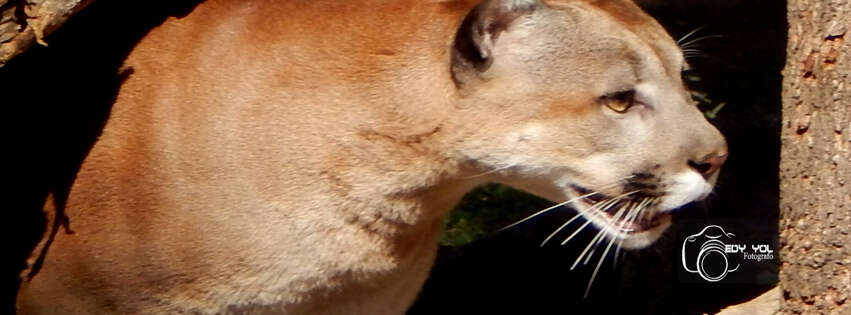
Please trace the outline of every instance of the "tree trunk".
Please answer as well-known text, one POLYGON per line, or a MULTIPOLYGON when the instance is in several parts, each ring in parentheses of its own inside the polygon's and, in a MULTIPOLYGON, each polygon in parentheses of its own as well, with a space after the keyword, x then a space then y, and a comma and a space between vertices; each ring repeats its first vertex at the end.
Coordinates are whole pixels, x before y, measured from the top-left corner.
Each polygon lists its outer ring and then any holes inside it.
POLYGON ((83 8, 90 0, 0 0, 0 68, 13 57, 24 51, 36 42, 45 45, 44 37, 59 27, 71 16, 83 8))
POLYGON ((781 265, 780 278, 784 301, 782 314, 851 314, 851 235, 851 117, 851 47, 847 38, 851 20, 851 0, 788 0, 789 30, 786 67, 784 71, 782 149, 780 169, 781 187, 780 213, 781 265))

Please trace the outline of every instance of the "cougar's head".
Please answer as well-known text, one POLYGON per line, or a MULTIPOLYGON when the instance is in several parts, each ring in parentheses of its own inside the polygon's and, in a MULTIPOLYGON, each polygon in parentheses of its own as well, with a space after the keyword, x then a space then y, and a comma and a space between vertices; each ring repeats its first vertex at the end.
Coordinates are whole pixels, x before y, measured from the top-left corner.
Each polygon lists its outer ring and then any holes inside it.
POLYGON ((680 49, 663 28, 628 0, 574 0, 554 1, 518 0, 490 0, 482 3, 467 16, 456 37, 452 58, 452 74, 461 96, 455 126, 464 132, 452 143, 451 152, 490 175, 492 180, 526 190, 557 202, 571 201, 583 216, 627 248, 640 248, 653 243, 670 224, 670 212, 708 194, 727 155, 725 140, 696 107, 680 78, 685 62, 680 49))

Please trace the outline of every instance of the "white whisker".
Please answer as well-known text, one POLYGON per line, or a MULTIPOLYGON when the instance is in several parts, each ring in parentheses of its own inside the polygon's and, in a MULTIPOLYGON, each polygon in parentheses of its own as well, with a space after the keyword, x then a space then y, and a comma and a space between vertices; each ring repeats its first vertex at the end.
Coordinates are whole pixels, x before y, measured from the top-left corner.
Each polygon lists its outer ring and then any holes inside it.
POLYGON ((461 180, 463 180, 475 178, 484 176, 499 172, 500 171, 508 169, 517 165, 516 163, 494 169, 478 174, 465 177, 461 178, 461 180))
POLYGON ((645 211, 651 209, 647 207, 650 205, 649 204, 653 201, 649 200, 647 200, 646 204, 642 207, 642 213, 643 211, 642 220, 645 221, 649 221, 655 213, 649 212, 651 211, 645 211))
POLYGON ((575 220, 581 217, 582 215, 581 213, 577 213, 577 214, 563 224, 548 236, 540 245, 540 247, 542 247, 555 235, 575 220))
MULTIPOLYGON (((639 204, 640 203, 631 202, 629 211, 623 221, 618 227, 619 230, 622 230, 624 225, 625 226, 629 224, 626 222, 630 222, 630 219, 635 217, 636 210, 639 204)), ((618 245, 616 249, 614 260, 614 264, 613 268, 616 268, 617 262, 617 256, 622 246, 623 242, 623 238, 619 238, 617 243, 618 245)))
POLYGON ((691 46, 701 41, 712 38, 720 38, 724 36, 718 35, 706 35, 708 36, 704 36, 693 39, 685 43, 679 45, 682 49, 691 48, 691 46))
POLYGON ((551 210, 565 205, 591 196, 598 194, 597 192, 593 192, 569 200, 552 206, 545 209, 539 211, 527 217, 505 227, 498 231, 502 231, 510 228, 524 222, 537 216, 541 214, 551 210))
POLYGON ((570 269, 571 271, 575 269, 575 268, 585 255, 591 247, 606 231, 605 229, 600 229, 600 230, 581 253, 572 265, 570 269))
POLYGON ((645 210, 649 209, 646 207, 650 204, 650 199, 644 199, 639 205, 636 217, 631 220, 630 224, 633 223, 637 221, 646 221, 646 219, 648 212, 645 210))
POLYGON ((592 221, 591 220, 587 220, 585 223, 576 230, 561 243, 560 245, 563 245, 570 241, 571 239, 577 235, 586 227, 592 223, 592 221))
MULTIPOLYGON (((582 212, 578 213, 572 218, 561 226, 547 237, 540 245, 542 247, 553 237, 561 230, 574 220, 582 216, 582 212)), ((596 208, 603 207, 615 201, 613 198, 607 200, 599 202, 593 205, 590 209, 594 209, 596 208)), ((577 229, 569 238, 579 233, 579 232, 592 222, 588 220, 584 224, 577 229)), ((564 246, 564 243, 560 244, 564 246)))
MULTIPOLYGON (((643 198, 642 201, 635 205, 632 211, 632 214, 626 218, 622 226, 628 226, 633 224, 637 219, 641 213, 648 206, 654 201, 659 198, 643 198)), ((615 254, 613 258, 613 268, 616 268, 619 257, 620 249, 622 248, 623 240, 624 239, 620 239, 617 245, 615 254)))
MULTIPOLYGON (((563 241, 560 245, 564 245, 569 242, 572 238, 579 234, 579 232, 587 226, 593 222, 589 218, 588 221, 575 231, 563 241)), ((620 198, 615 197, 617 198, 612 198, 606 201, 609 204, 604 205, 604 207, 600 210, 602 211, 606 211, 617 202, 620 198)), ((600 215, 598 214, 590 211, 591 215, 600 215)))
POLYGON ((607 254, 611 248, 613 243, 615 239, 613 237, 609 242, 601 256, 601 257, 593 272, 585 291, 584 296, 583 294, 583 299, 587 297, 590 291, 591 286, 607 254))
MULTIPOLYGON (((546 212, 579 200, 592 196, 599 194, 600 193, 595 191, 569 200, 555 205, 539 211, 518 221, 500 229, 499 231, 502 231, 508 229, 535 217, 546 212)), ((620 184, 623 181, 635 177, 635 175, 631 175, 622 178, 613 183, 603 186, 604 189, 620 184)))
MULTIPOLYGON (((607 232, 607 228, 602 228, 598 233, 589 243, 576 260, 571 267, 570 270, 574 270, 575 268, 589 250, 595 243, 595 242, 607 232)), ((615 197, 615 199, 621 199, 625 197, 634 193, 639 192, 636 190, 615 197)))
MULTIPOLYGON (((629 203, 619 208, 618 212, 613 216, 611 221, 613 224, 617 222, 624 215, 632 202, 630 201, 629 203)), ((604 241, 606 237, 601 237, 596 243, 589 254, 587 255, 585 260, 582 265, 584 265, 588 263, 595 252, 597 247, 604 241)), ((606 234, 611 234, 612 230, 611 224, 603 228, 608 233, 606 234)), ((614 237, 611 238, 614 239, 614 237)))
POLYGON ((696 49, 691 48, 687 49, 683 49, 682 51, 685 58, 689 58, 694 57, 701 56, 703 55, 703 51, 696 49))
POLYGON ((676 41, 676 44, 679 45, 685 40, 694 35, 694 34, 707 27, 709 25, 703 25, 686 34, 676 41))

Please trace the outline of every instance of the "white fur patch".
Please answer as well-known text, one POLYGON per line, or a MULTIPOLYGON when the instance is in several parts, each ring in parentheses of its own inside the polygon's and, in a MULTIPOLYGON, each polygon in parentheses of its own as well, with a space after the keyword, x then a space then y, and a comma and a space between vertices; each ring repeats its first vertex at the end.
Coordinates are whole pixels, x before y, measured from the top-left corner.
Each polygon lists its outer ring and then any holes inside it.
POLYGON ((537 0, 502 0, 502 7, 508 10, 521 10, 528 9, 534 6, 540 2, 537 0))
POLYGON ((659 205, 660 211, 667 211, 679 208, 688 203, 697 200, 705 198, 712 191, 712 185, 708 182, 699 174, 693 171, 688 171, 674 175, 670 186, 665 197, 659 205))
POLYGON ((521 130, 517 136, 516 141, 520 142, 538 138, 542 136, 545 132, 546 128, 539 124, 530 124, 521 130))
POLYGON ((659 89, 656 85, 649 83, 645 82, 637 84, 635 88, 636 94, 638 101, 647 105, 654 106, 654 101, 658 101, 660 97, 659 89))

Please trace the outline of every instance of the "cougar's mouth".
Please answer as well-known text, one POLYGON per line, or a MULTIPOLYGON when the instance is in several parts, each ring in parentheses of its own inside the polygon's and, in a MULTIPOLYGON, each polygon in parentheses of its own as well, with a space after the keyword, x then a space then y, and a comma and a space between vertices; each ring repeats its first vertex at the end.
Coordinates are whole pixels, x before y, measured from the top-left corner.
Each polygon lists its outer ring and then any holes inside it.
POLYGON ((576 194, 576 207, 585 218, 591 221, 601 229, 605 230, 610 237, 624 239, 646 233, 654 234, 660 233, 670 225, 671 217, 669 213, 661 211, 658 206, 662 196, 656 195, 640 190, 635 190, 614 196, 596 192, 578 185, 570 185, 570 189, 576 194))

